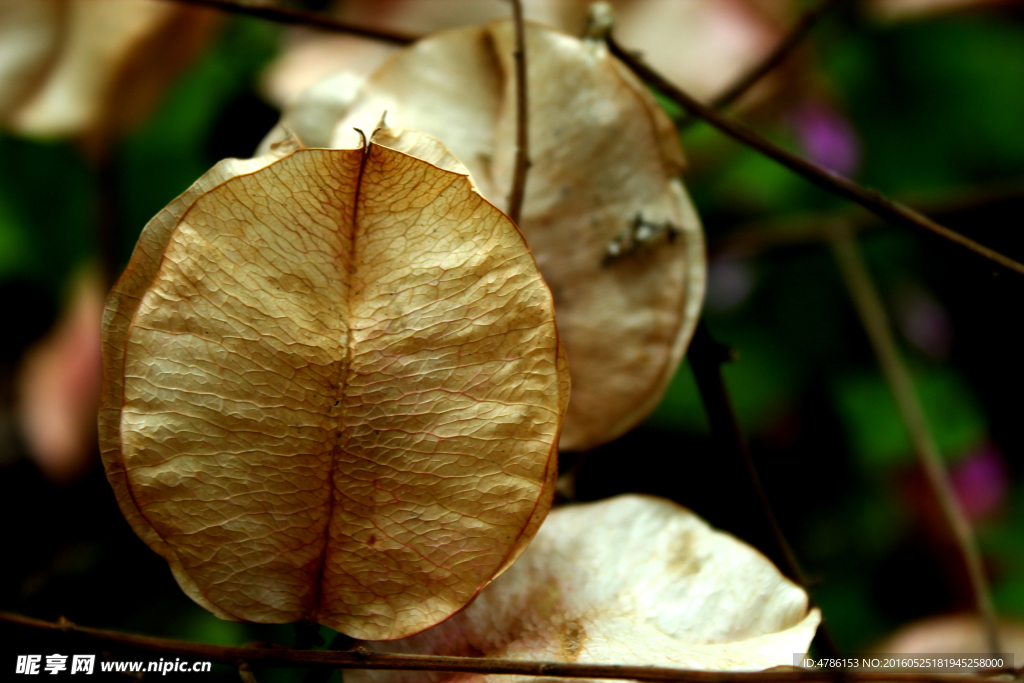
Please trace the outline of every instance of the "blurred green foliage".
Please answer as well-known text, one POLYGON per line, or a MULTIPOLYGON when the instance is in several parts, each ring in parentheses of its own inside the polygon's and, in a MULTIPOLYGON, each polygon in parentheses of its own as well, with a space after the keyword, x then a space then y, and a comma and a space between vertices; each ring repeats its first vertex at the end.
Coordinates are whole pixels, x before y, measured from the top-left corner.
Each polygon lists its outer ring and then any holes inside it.
POLYGON ((963 15, 885 29, 859 26, 855 36, 848 35, 821 48, 822 59, 837 96, 861 133, 866 152, 863 181, 890 194, 921 189, 956 187, 966 183, 1020 175, 1024 156, 1024 137, 1020 134, 1024 115, 1024 46, 1020 22, 981 13, 976 16, 963 15))
MULTIPOLYGON (((899 415, 890 391, 878 374, 863 373, 838 378, 833 389, 836 405, 848 433, 851 450, 861 466, 873 472, 914 463, 909 437, 899 415)), ((939 450, 950 461, 984 445, 988 432, 984 416, 966 384, 956 372, 948 368, 934 368, 914 374, 914 380, 939 450)))
POLYGON ((35 143, 0 135, 0 273, 0 278, 23 276, 44 282, 56 292, 61 288, 74 267, 91 255, 96 210, 89 167, 70 143, 35 143))

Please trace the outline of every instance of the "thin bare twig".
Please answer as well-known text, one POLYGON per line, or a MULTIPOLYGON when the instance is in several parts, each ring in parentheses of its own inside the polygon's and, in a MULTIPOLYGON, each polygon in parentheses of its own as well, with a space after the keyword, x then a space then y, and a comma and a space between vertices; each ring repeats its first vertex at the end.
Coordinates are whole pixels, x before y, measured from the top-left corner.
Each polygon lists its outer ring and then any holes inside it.
POLYGON ((959 505, 943 464, 940 453, 915 390, 910 373, 900 354, 884 308, 856 243, 844 224, 834 225, 835 234, 831 244, 846 285, 909 435, 918 459, 966 566, 977 610, 982 619, 990 652, 1000 653, 995 612, 980 555, 970 526, 959 505))
MULTIPOLYGON (((334 670, 329 667, 317 667, 309 670, 304 678, 302 683, 327 683, 334 670)), ((345 650, 350 650, 354 643, 354 639, 342 633, 337 633, 327 648, 334 651, 345 650)))
POLYGON ((418 37, 390 31, 356 26, 321 13, 316 13, 265 4, 256 4, 241 2, 237 0, 169 0, 181 4, 187 4, 214 9, 227 13, 249 16, 283 24, 298 25, 336 32, 340 32, 400 45, 408 44, 415 41, 418 37))
MULTIPOLYGON (((742 460, 789 576, 810 594, 807 578, 777 519, 744 436, 736 418, 721 369, 722 364, 729 360, 729 349, 714 339, 701 318, 688 351, 688 357, 709 422, 713 439, 718 442, 719 448, 742 460)), ((793 28, 772 52, 713 100, 710 105, 718 110, 732 103, 783 62, 826 14, 843 0, 822 0, 818 4, 803 14, 793 28)), ((817 637, 826 657, 839 658, 840 652, 827 624, 824 620, 818 631, 817 637)), ((690 115, 677 122, 677 127, 681 130, 699 119, 690 115)))
POLYGON ((773 160, 821 188, 858 204, 890 223, 929 231, 970 250, 1008 269, 1024 275, 1024 265, 974 241, 940 224, 910 208, 887 198, 876 190, 864 187, 838 175, 825 170, 779 146, 714 109, 701 103, 671 83, 636 56, 625 50, 613 40, 608 39, 610 50, 646 83, 685 109, 691 114, 706 121, 727 135, 773 160))
POLYGON ((764 489, 745 438, 736 418, 720 367, 730 360, 730 348, 713 339, 702 317, 698 324, 687 354, 707 415, 712 436, 720 448, 744 463, 786 568, 786 572, 791 579, 803 586, 807 584, 806 578, 792 549, 781 529, 764 489))
MULTIPOLYGON (((712 437, 720 450, 729 456, 740 459, 745 466, 776 545, 781 555, 789 577, 810 593, 807 578, 778 521, 764 487, 744 436, 734 412, 722 372, 722 365, 730 359, 730 350, 712 337, 703 319, 699 321, 688 350, 687 355, 709 422, 712 437)), ((839 649, 825 621, 819 627, 817 637, 826 657, 840 659, 839 649)))
MULTIPOLYGON (((758 220, 744 223, 708 245, 709 258, 713 259, 722 256, 749 256, 783 246, 829 242, 834 236, 834 224, 843 222, 856 234, 885 224, 876 216, 859 211, 855 207, 849 206, 833 211, 796 213, 766 220, 758 220)), ((912 199, 930 215, 941 216, 978 210, 1002 203, 1024 200, 1024 179, 1012 179, 1000 183, 918 195, 912 199)))
MULTIPOLYGON (((782 64, 792 53, 797 46, 810 34, 812 30, 828 13, 845 0, 822 0, 802 15, 778 45, 759 62, 753 66, 722 92, 710 101, 710 106, 720 110, 726 108, 748 91, 769 73, 782 64)), ((677 121, 677 127, 682 130, 699 120, 692 116, 686 116, 677 121)))
POLYGON ((42 630, 74 633, 92 640, 129 648, 153 651, 232 665, 244 662, 263 667, 295 667, 332 666, 345 669, 428 671, 627 680, 657 683, 989 683, 993 674, 1007 673, 1007 669, 993 669, 973 674, 934 674, 915 672, 849 671, 838 669, 785 669, 753 672, 698 671, 666 667, 531 661, 469 657, 374 653, 361 646, 349 651, 307 650, 271 647, 230 647, 137 635, 75 625, 66 620, 54 623, 0 611, 0 621, 42 630))
POLYGON ((509 198, 508 216, 518 225, 520 220, 524 198, 527 172, 529 167, 527 82, 525 44, 525 33, 521 0, 511 0, 515 27, 515 50, 514 54, 516 101, 516 147, 512 185, 509 198))

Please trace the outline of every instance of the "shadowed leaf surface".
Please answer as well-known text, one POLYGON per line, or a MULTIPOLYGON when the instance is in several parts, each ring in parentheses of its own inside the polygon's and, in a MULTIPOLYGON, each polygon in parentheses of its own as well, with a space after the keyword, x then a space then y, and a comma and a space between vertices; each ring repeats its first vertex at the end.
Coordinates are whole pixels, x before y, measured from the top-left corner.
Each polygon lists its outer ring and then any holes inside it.
MULTIPOLYGON (((127 270, 109 299, 104 322, 105 384, 100 424, 104 461, 123 512, 137 533, 169 562, 180 585, 194 600, 222 618, 275 623, 311 619, 358 638, 379 639, 407 636, 437 623, 461 608, 522 552, 550 505, 558 429, 569 391, 549 294, 521 235, 504 215, 480 197, 458 165, 446 170, 377 143, 365 149, 293 151, 285 144, 263 158, 223 161, 147 225, 127 270)), ((426 150, 427 156, 446 157, 437 142, 386 130, 377 139, 426 150)))
MULTIPOLYGON (((603 41, 583 41, 535 24, 527 24, 530 152, 531 162, 520 226, 552 291, 572 375, 573 393, 560 444, 566 450, 587 449, 619 436, 643 419, 656 405, 682 357, 698 317, 704 286, 705 262, 703 238, 698 217, 677 176, 684 164, 674 129, 642 84, 608 53, 603 41), (621 257, 608 261, 610 244, 621 244, 621 257)), ((423 40, 394 56, 354 95, 343 76, 326 83, 290 110, 263 146, 291 130, 309 144, 347 147, 355 141, 354 128, 370 127, 386 109, 391 125, 425 132, 439 139, 467 168, 481 192, 500 208, 507 206, 514 155, 515 108, 512 23, 504 20, 487 26, 451 30, 423 40)))
MULTIPOLYGON (((479 596, 470 607, 437 627, 407 639, 371 646, 376 651, 511 658, 522 660, 669 666, 707 670, 758 670, 792 663, 793 654, 806 652, 821 617, 816 610, 808 611, 806 593, 783 577, 765 557, 728 534, 714 530, 692 512, 666 500, 628 494, 597 503, 564 507, 551 513, 531 545, 516 564, 479 596)), ((352 670, 344 674, 353 683, 433 683, 457 678, 449 674, 352 670)), ((461 674, 458 681, 503 681, 511 677, 461 674)))

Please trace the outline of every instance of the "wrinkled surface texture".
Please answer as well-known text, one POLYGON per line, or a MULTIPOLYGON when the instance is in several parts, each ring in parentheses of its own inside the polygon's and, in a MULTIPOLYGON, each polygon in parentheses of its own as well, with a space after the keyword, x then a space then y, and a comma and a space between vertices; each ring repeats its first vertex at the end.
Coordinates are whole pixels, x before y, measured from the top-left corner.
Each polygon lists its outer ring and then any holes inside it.
POLYGON ((0 0, 0 122, 18 133, 37 136, 56 136, 98 132, 106 134, 118 131, 140 119, 163 91, 164 87, 206 42, 219 18, 211 11, 148 0, 0 0))
MULTIPOLYGON (((697 319, 704 288, 704 245, 698 217, 677 176, 684 163, 673 126, 644 88, 607 50, 602 41, 583 41, 531 23, 527 30, 530 150, 531 163, 520 226, 554 295, 559 326, 572 374, 573 391, 560 447, 585 450, 617 437, 642 420, 657 403, 681 359, 697 319), (605 260, 609 243, 630 230, 638 216, 651 226, 673 225, 674 240, 664 230, 642 247, 608 264, 605 260)), ((370 128, 386 109, 390 125, 422 131, 439 139, 467 168, 481 192, 500 208, 507 205, 514 154, 513 27, 505 21, 482 27, 450 30, 421 41, 396 55, 372 76, 350 103, 344 105, 345 79, 331 97, 322 91, 316 106, 316 92, 287 114, 272 139, 291 129, 308 145, 350 146, 356 137, 352 127, 370 128)))
POLYGON ((222 618, 266 622, 312 619, 355 637, 386 640, 418 632, 460 609, 523 550, 549 507, 559 420, 568 393, 548 291, 519 232, 460 175, 374 143, 368 150, 280 150, 255 160, 222 162, 149 223, 108 303, 104 323, 105 377, 100 427, 105 466, 123 511, 137 533, 169 562, 180 585, 193 599, 222 618))
MULTIPOLYGON (((758 552, 725 533, 716 531, 691 512, 663 499, 633 495, 553 510, 528 550, 512 568, 490 586, 469 608, 442 624, 412 638, 370 646, 376 651, 513 658, 522 660, 671 666, 707 670, 758 670, 792 663, 793 654, 806 652, 820 620, 817 610, 808 611, 806 594, 779 574, 778 570, 758 552)), ((345 677, 355 683, 431 683, 457 679, 449 674, 371 671, 345 671, 345 677)), ((456 677, 463 683, 527 678, 473 674, 456 677)))

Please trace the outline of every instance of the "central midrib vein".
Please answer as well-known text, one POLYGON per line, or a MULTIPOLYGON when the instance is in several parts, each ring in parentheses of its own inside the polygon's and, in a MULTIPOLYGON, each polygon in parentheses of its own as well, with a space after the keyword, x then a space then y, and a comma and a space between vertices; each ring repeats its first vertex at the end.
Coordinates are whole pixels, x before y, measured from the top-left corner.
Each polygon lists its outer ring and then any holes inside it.
POLYGON ((320 612, 322 607, 324 572, 326 561, 332 538, 331 530, 334 518, 333 514, 336 498, 335 474, 340 454, 344 450, 341 444, 342 440, 348 436, 346 432, 344 399, 349 380, 354 353, 354 336, 351 324, 352 317, 351 313, 354 299, 353 292, 357 260, 356 243, 357 245, 358 215, 362 181, 373 144, 372 140, 367 140, 362 131, 358 131, 363 138, 363 151, 357 176, 352 208, 348 253, 349 257, 347 272, 348 286, 346 306, 346 342, 345 357, 341 364, 337 381, 336 404, 340 406, 333 438, 334 442, 328 475, 329 497, 325 530, 326 537, 316 578, 313 620, 320 612))

